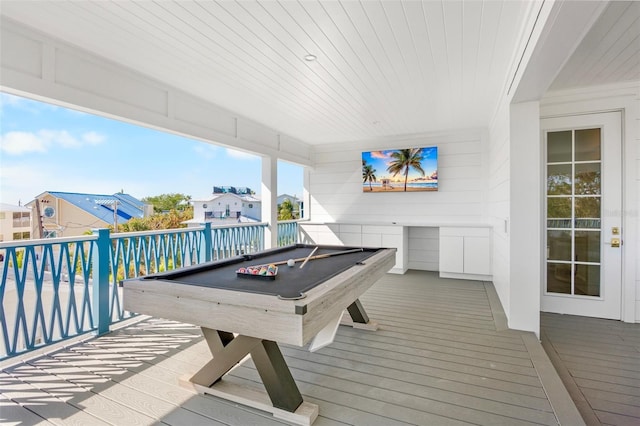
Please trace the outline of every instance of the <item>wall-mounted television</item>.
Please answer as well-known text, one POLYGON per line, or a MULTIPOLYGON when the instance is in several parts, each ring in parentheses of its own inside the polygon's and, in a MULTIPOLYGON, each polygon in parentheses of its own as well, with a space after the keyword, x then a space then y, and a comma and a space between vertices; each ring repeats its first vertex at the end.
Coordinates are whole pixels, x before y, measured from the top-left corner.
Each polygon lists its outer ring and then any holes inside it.
POLYGON ((438 151, 436 146, 430 147, 399 149, 394 149, 362 152, 362 175, 363 181, 362 186, 363 192, 401 192, 438 191, 438 176, 437 169, 438 151))

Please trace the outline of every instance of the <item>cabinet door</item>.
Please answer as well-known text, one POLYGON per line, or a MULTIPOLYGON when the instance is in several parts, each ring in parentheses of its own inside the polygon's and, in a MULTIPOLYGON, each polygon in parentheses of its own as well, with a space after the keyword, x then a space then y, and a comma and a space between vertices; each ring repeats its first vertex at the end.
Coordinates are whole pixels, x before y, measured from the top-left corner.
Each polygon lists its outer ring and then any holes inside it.
POLYGON ((464 238, 461 236, 444 236, 440 235, 440 245, 439 268, 441 272, 464 273, 464 238))
POLYGON ((464 237, 464 273, 468 274, 491 275, 490 264, 491 266, 490 239, 485 237, 464 237))

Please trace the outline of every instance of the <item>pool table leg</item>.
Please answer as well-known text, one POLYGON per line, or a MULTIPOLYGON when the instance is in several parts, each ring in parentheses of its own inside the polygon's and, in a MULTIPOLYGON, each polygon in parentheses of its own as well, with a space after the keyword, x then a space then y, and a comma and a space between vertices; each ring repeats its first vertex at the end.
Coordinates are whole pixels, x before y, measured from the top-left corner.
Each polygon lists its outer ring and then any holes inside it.
POLYGON ((370 320, 366 312, 359 299, 357 299, 347 307, 347 311, 349 315, 349 317, 346 316, 346 314, 343 316, 341 324, 351 326, 355 328, 372 331, 376 331, 378 328, 378 323, 370 320))
POLYGON ((251 353, 251 357, 262 380, 266 390, 274 406, 278 408, 293 412, 302 404, 303 399, 280 350, 276 342, 265 340, 261 340, 260 344, 254 347, 251 353))
POLYGON ((357 298, 352 304, 347 307, 348 312, 350 315, 354 323, 366 324, 369 322, 369 318, 360 301, 357 298))
POLYGON ((197 391, 210 394, 272 412, 277 417, 301 424, 310 424, 316 418, 318 410, 316 405, 305 403, 294 380, 283 356, 276 342, 242 335, 235 336, 231 333, 202 327, 202 331, 213 357, 194 375, 189 380, 180 380, 185 386, 194 387, 197 391), (263 398, 256 395, 255 391, 246 392, 246 389, 221 380, 228 371, 244 359, 249 353, 263 382, 266 393, 263 398), (265 406, 265 399, 270 400, 270 407, 265 406))

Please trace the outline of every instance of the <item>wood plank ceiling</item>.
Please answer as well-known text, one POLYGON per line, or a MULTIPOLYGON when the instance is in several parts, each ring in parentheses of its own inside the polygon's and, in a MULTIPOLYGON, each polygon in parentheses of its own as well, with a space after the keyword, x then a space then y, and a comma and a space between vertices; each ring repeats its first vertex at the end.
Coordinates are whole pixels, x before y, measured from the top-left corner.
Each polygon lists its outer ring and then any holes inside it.
POLYGON ((622 81, 640 81, 640 1, 613 1, 605 10, 575 52, 552 85, 551 89, 555 90, 573 87, 582 87, 622 81))
POLYGON ((325 1, 24 1, 2 0, 2 15, 202 98, 311 144, 386 138, 456 128, 486 127, 513 71, 516 47, 528 36, 527 19, 540 8, 541 1, 325 1), (317 56, 313 63, 303 59, 308 53, 317 56))

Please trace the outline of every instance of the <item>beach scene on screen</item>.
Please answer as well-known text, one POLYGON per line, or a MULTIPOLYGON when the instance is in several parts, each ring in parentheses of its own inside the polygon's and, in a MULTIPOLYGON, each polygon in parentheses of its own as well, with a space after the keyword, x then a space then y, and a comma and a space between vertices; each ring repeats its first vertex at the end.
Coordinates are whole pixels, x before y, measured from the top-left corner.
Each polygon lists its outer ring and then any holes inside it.
POLYGON ((362 152, 362 173, 363 181, 362 186, 363 192, 401 192, 438 191, 438 174, 437 170, 438 152, 437 147, 423 147, 418 148, 394 149, 362 152))

